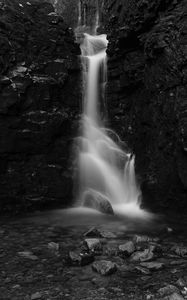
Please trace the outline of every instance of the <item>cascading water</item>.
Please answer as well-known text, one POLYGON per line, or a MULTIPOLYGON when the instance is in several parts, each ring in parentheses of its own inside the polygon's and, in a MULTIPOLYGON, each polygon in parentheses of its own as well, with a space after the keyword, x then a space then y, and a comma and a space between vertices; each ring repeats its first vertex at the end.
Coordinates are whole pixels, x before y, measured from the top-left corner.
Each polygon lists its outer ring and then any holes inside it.
MULTIPOLYGON (((105 85, 107 77, 106 49, 108 43, 106 35, 96 35, 95 30, 93 35, 84 32, 81 47, 81 54, 83 74, 83 84, 84 88, 83 95, 83 117, 82 121, 83 125, 82 136, 80 139, 79 164, 80 190, 78 204, 84 205, 87 197, 102 201, 102 199, 109 201, 112 206, 115 213, 129 216, 148 217, 148 213, 140 209, 141 192, 136 182, 134 166, 135 164, 135 158, 131 153, 127 153, 112 139, 110 134, 111 130, 104 128, 101 118, 101 106, 103 107, 105 85)), ((98 26, 98 13, 97 11, 96 23, 95 28, 98 26)), ((79 16, 79 25, 82 19, 79 16)))

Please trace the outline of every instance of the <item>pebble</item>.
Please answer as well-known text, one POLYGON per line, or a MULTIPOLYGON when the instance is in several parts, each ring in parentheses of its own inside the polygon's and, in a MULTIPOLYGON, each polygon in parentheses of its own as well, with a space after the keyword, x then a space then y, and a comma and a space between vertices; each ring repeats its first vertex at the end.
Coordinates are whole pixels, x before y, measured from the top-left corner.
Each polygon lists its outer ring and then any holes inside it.
POLYGON ((178 293, 175 293, 171 294, 168 298, 167 296, 167 300, 184 300, 184 298, 178 293))
POLYGON ((163 287, 158 290, 158 294, 163 297, 164 296, 168 296, 172 294, 173 293, 178 293, 179 291, 177 287, 173 285, 169 285, 169 283, 167 286, 163 287))
POLYGON ((129 241, 121 245, 119 245, 119 251, 125 255, 129 255, 128 256, 132 254, 135 250, 135 246, 133 242, 131 241, 129 241))
POLYGON ((133 239, 134 242, 136 243, 151 242, 158 242, 160 239, 156 237, 154 238, 144 235, 139 236, 141 235, 135 235, 133 239))
POLYGON ((50 242, 49 244, 48 242, 48 248, 50 251, 57 252, 59 251, 59 244, 54 242, 50 242))
POLYGON ((117 245, 107 245, 104 249, 104 253, 109 256, 111 257, 112 256, 117 256, 119 251, 119 249, 117 245))
POLYGON ((69 257, 72 265, 77 265, 84 266, 89 264, 93 262, 94 261, 94 257, 93 255, 88 253, 84 253, 72 251, 69 252, 69 257))
POLYGON ((187 247, 181 246, 174 246, 171 248, 171 252, 172 251, 178 255, 182 257, 186 257, 187 255, 187 247))
POLYGON ((35 300, 40 299, 42 298, 42 294, 39 292, 37 292, 31 295, 31 300, 35 300))
POLYGON ((143 251, 138 251, 132 254, 131 256, 131 260, 134 261, 142 261, 142 262, 151 260, 152 258, 153 260, 154 254, 151 249, 146 249, 143 251))
POLYGON ((21 251, 23 252, 18 252, 18 255, 25 258, 33 260, 38 260, 38 257, 35 255, 30 251, 21 251))
POLYGON ((98 237, 102 237, 102 235, 100 231, 95 227, 90 228, 85 234, 84 232, 84 236, 89 237, 93 237, 91 238, 96 237, 94 238, 98 237))
POLYGON ((143 262, 145 263, 141 263, 140 265, 150 270, 159 270, 163 268, 164 266, 164 264, 163 263, 155 262, 143 262))
POLYGON ((187 284, 187 283, 183 278, 179 278, 176 282, 177 286, 181 287, 185 287, 187 284))
POLYGON ((135 269, 139 271, 143 274, 148 275, 152 274, 151 273, 147 268, 144 268, 140 266, 136 266, 135 269))
POLYGON ((100 230, 95 227, 90 228, 85 234, 84 232, 84 236, 88 237, 97 238, 116 238, 117 236, 113 233, 109 231, 104 230, 100 230))
POLYGON ((21 287, 18 283, 17 285, 15 285, 11 288, 15 289, 19 289, 21 287))
POLYGON ((116 264, 110 261, 104 260, 99 260, 101 261, 97 261, 93 263, 92 268, 95 271, 104 276, 113 274, 117 269, 116 264))
POLYGON ((102 245, 99 239, 93 238, 91 239, 85 239, 85 242, 89 250, 94 251, 98 251, 102 250, 102 245))

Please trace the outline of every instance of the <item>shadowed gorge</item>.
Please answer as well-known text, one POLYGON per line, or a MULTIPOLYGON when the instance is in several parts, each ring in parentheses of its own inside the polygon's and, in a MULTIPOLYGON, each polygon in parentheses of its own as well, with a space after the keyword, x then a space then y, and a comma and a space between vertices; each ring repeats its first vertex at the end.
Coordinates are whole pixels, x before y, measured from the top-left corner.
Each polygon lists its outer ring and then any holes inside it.
POLYGON ((187 31, 186 20, 187 2, 182 0, 0 0, 0 234, 0 300, 187 300, 187 163, 186 150, 187 116, 186 112, 187 86, 187 31))

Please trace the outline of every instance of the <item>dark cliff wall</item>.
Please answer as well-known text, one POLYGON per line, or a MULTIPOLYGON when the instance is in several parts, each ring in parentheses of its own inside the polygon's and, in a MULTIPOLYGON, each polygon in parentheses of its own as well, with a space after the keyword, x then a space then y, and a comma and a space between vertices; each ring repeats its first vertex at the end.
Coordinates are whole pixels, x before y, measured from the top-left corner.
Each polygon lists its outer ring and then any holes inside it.
POLYGON ((72 168, 71 155, 72 139, 75 135, 77 124, 77 116, 80 98, 79 77, 80 68, 78 59, 79 47, 74 44, 74 36, 62 19, 53 12, 53 6, 45 1, 5 0, 0 2, 0 212, 14 208, 16 212, 21 206, 21 210, 40 205, 44 207, 48 202, 67 204, 72 198, 72 168))
POLYGON ((49 2, 53 4, 55 11, 62 16, 66 23, 72 28, 76 28, 78 21, 78 13, 79 15, 78 9, 79 11, 78 6, 79 0, 48 0, 49 2))
POLYGON ((187 47, 187 33, 186 18, 187 4, 185 0, 160 0, 156 1, 142 0, 137 1, 129 0, 105 0, 104 10, 102 18, 105 25, 105 30, 108 34, 109 43, 108 54, 109 58, 108 63, 108 87, 107 92, 110 124, 129 145, 136 154, 136 169, 142 188, 146 205, 150 206, 183 209, 187 207, 187 143, 186 139, 187 129, 187 67, 186 63, 187 47))

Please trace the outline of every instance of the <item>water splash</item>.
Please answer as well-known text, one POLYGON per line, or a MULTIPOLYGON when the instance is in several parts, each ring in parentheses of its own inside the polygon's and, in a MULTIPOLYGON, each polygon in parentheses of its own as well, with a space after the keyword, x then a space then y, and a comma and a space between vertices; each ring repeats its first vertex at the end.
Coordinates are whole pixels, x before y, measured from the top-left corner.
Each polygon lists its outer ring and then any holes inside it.
POLYGON ((78 200, 79 204, 83 204, 88 194, 95 198, 102 198, 110 202, 113 208, 115 213, 120 214, 129 215, 132 217, 148 217, 150 214, 140 209, 141 192, 136 180, 135 173, 135 157, 130 153, 123 150, 111 137, 111 130, 104 128, 101 118, 101 107, 103 106, 105 85, 107 78, 107 61, 106 50, 108 42, 105 34, 101 35, 91 35, 84 32, 81 47, 81 54, 82 63, 84 88, 83 107, 83 116, 82 121, 83 125, 82 136, 79 140, 80 141, 79 162, 80 191, 78 200))

